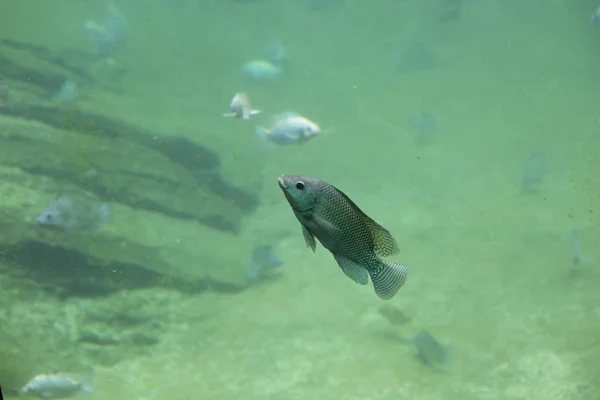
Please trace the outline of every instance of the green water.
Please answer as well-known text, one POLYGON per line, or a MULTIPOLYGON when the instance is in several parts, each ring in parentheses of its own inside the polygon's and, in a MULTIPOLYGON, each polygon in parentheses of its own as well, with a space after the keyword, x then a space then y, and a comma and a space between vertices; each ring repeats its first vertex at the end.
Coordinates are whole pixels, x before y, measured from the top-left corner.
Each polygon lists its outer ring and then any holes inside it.
MULTIPOLYGON (((143 213, 131 214, 115 205, 115 224, 104 229, 134 236, 172 258, 180 275, 201 276, 207 272, 239 280, 252 247, 268 240, 285 261, 281 278, 236 294, 210 293, 191 295, 159 287, 140 293, 147 318, 163 325, 158 342, 111 365, 94 365, 94 399, 323 399, 600 400, 600 231, 597 214, 600 210, 600 113, 599 109, 600 33, 586 22, 597 4, 596 0, 465 1, 458 21, 435 22, 441 1, 346 1, 343 7, 326 12, 311 11, 308 1, 129 0, 115 3, 128 20, 129 41, 116 60, 128 71, 118 95, 90 86, 78 103, 79 108, 124 120, 169 136, 185 136, 220 153, 225 177, 260 196, 262 206, 245 220, 239 236, 143 213), (329 253, 319 245, 315 255, 305 247, 299 226, 275 181, 281 173, 317 176, 339 187, 368 214, 392 232, 402 251, 392 259, 410 267, 409 280, 390 303, 414 317, 411 323, 396 328, 375 313, 382 303, 370 286, 359 286, 345 277, 329 253), (234 92, 248 91, 256 107, 269 114, 293 109, 319 123, 325 133, 299 146, 263 149, 253 132, 254 122, 221 118, 234 92), (282 41, 288 53, 283 75, 272 82, 252 82, 240 72, 240 64, 261 56, 264 45, 274 40, 282 41), (450 371, 437 372, 415 359, 416 350, 402 339, 424 328, 452 350, 450 371), (426 42, 438 57, 438 67, 425 70, 397 71, 394 56, 416 40, 426 42), (548 155, 549 169, 537 193, 520 192, 524 164, 532 153, 541 149, 548 155), (440 132, 431 145, 418 145, 409 121, 423 111, 435 115, 440 132), (591 261, 577 268, 571 263, 570 234, 578 230, 583 254, 591 261)), ((0 382, 52 371, 86 367, 94 358, 61 364, 62 356, 71 352, 68 332, 94 300, 59 299, 47 293, 20 295, 25 289, 14 286, 10 294, 11 312, 30 322, 31 331, 67 332, 40 353, 37 342, 19 334, 20 350, 7 351, 0 372, 0 382), (58 316, 52 325, 37 319, 43 312, 58 316)), ((101 1, 4 0, 0 4, 0 36, 53 48, 89 49, 82 26, 85 19, 101 19, 108 3, 101 1)), ((12 338, 12 326, 5 325, 5 335, 12 338)))

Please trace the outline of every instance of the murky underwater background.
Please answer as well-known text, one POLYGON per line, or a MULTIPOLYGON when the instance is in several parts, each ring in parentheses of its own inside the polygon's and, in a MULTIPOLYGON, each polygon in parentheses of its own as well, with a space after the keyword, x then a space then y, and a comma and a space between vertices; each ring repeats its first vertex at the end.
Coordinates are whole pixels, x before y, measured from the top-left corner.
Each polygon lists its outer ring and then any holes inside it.
POLYGON ((7 398, 28 397, 18 391, 35 375, 68 372, 93 376, 93 392, 79 395, 91 399, 481 399, 600 400, 600 258, 599 243, 600 165, 600 29, 589 24, 596 0, 426 0, 380 1, 336 0, 193 0, 63 1, 5 0, 0 3, 0 83, 8 93, 0 110, 0 383, 7 398), (378 299, 370 286, 360 286, 343 276, 329 252, 319 245, 315 254, 304 246, 301 230, 275 181, 282 173, 317 176, 340 188, 368 214, 392 232, 402 250, 393 260, 411 267, 407 285, 389 302, 378 299), (35 219, 67 189, 110 206, 111 217, 88 229, 41 229, 35 219), (253 130, 271 115, 292 110, 318 122, 324 132, 308 142, 276 147, 259 140, 253 130), (111 3, 126 23, 126 38, 105 54, 83 25, 85 21, 103 22, 111 3), (441 369, 421 360, 412 335, 425 330, 448 351, 451 360, 441 369), (245 91, 262 113, 248 120, 222 118, 234 93, 245 91), (247 278, 252 253, 259 246, 285 264, 258 278, 247 278), (242 71, 244 62, 266 58, 282 69, 270 79, 256 80, 242 71), (385 303, 410 317, 393 324, 378 312, 385 303))

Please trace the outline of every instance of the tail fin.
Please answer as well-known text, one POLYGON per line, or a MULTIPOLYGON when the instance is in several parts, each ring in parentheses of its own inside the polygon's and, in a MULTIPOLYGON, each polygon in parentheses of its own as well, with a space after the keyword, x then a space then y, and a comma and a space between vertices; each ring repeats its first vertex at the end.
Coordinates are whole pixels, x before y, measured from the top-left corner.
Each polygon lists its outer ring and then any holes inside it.
POLYGON ((370 272, 371 277, 374 287, 375 292, 381 299, 388 300, 392 298, 404 284, 406 280, 408 272, 408 267, 393 263, 392 262, 382 261, 382 267, 376 272, 370 272))
POLYGON ((256 126, 255 127, 255 132, 257 136, 261 139, 266 139, 266 138, 269 133, 268 129, 263 126, 258 125, 256 126))
POLYGON ((271 133, 269 129, 268 129, 263 126, 258 125, 256 126, 255 127, 255 132, 258 137, 259 137, 260 141, 260 147, 264 149, 272 149, 276 147, 274 143, 270 141, 268 137, 271 133))

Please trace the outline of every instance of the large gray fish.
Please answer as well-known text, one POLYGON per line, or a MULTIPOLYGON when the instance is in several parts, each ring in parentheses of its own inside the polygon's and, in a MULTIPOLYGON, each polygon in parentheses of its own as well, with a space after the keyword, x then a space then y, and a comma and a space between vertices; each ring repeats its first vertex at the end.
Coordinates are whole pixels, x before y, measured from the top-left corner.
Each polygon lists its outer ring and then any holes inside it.
POLYGON ((408 267, 383 260, 379 257, 395 254, 398 250, 397 244, 389 232, 369 217, 349 198, 341 191, 323 180, 301 176, 282 175, 278 180, 279 185, 292 208, 294 213, 301 225, 306 244, 315 251, 316 245, 315 237, 331 252, 345 274, 350 278, 363 285, 367 285, 370 274, 376 294, 383 299, 391 299, 405 283, 408 267))

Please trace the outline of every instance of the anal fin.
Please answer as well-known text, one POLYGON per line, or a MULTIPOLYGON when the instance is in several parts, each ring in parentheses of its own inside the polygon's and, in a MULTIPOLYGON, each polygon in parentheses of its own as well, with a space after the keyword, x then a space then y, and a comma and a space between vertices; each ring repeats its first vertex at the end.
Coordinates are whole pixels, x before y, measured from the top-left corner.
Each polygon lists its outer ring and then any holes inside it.
POLYGON ((346 258, 340 256, 334 255, 334 257, 339 265, 343 271, 349 278, 362 285, 366 285, 368 282, 368 273, 363 267, 356 263, 346 258))

